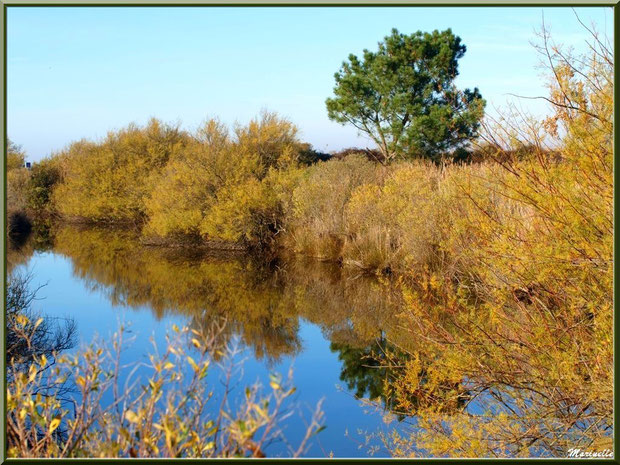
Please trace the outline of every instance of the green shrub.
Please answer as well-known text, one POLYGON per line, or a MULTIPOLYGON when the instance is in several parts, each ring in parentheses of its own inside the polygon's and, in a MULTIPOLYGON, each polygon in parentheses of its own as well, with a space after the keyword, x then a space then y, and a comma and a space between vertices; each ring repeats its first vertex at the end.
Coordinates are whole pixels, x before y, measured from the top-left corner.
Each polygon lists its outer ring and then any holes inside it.
POLYGON ((40 161, 32 166, 28 189, 28 207, 38 212, 50 212, 55 209, 51 201, 53 190, 60 181, 60 167, 57 159, 53 158, 49 158, 40 161))

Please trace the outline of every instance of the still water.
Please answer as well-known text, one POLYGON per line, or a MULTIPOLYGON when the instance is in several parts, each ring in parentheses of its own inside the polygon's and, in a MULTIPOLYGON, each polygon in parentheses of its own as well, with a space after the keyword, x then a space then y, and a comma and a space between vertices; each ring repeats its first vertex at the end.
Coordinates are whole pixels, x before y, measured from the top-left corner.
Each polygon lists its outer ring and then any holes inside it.
MULTIPOLYGON (((284 433, 291 443, 296 444, 306 431, 301 415, 309 420, 313 409, 321 399, 326 429, 316 437, 305 455, 312 457, 367 457, 369 446, 364 442, 369 434, 403 428, 409 420, 386 415, 385 398, 375 407, 368 406, 362 399, 382 399, 386 370, 366 356, 380 346, 387 334, 396 334, 399 297, 390 284, 332 264, 291 257, 266 262, 237 254, 143 246, 134 233, 118 230, 62 226, 46 232, 45 238, 35 234, 22 244, 7 251, 7 273, 30 272, 33 286, 46 284, 38 293, 35 308, 48 316, 74 318, 78 329, 77 350, 97 339, 108 345, 121 323, 129 327, 133 340, 122 353, 126 362, 146 361, 154 342, 161 346, 172 325, 197 327, 225 317, 227 342, 240 346, 243 369, 236 374, 239 387, 259 382, 268 387, 270 374, 280 373, 285 376, 292 366, 297 413, 286 421, 284 433)), ((275 442, 265 451, 269 457, 288 455, 285 444, 275 442)), ((209 376, 216 394, 222 385, 215 374, 209 376)), ((386 452, 379 446, 373 456, 385 456, 386 452)))

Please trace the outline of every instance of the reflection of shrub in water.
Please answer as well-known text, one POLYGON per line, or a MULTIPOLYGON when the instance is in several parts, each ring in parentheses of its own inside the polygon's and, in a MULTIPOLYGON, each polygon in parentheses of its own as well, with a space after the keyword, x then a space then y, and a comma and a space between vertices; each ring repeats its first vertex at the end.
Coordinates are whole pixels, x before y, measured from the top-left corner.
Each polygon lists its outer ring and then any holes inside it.
POLYGON ((35 250, 40 251, 47 251, 53 249, 54 237, 54 221, 49 218, 38 217, 40 218, 34 218, 33 222, 32 241, 33 241, 35 250))
POLYGON ((8 218, 8 233, 9 245, 14 248, 17 249, 21 248, 25 243, 29 237, 32 231, 32 223, 26 213, 22 211, 11 212, 8 218))
MULTIPOLYGON (((7 271, 10 274, 15 267, 19 265, 24 264, 31 258, 35 251, 45 251, 50 250, 53 246, 53 232, 54 228, 50 219, 36 217, 32 218, 24 217, 15 221, 26 221, 22 226, 12 228, 9 225, 9 233, 7 236, 7 253, 6 257, 7 271)), ((13 221, 11 216, 8 221, 13 221)))
POLYGON ((72 227, 65 227, 57 232, 55 251, 71 258, 75 275, 87 281, 92 289, 103 292, 113 304, 134 307, 149 306, 158 319, 168 314, 182 314, 192 318, 196 328, 214 318, 225 317, 228 322, 228 331, 239 331, 244 343, 254 348, 258 357, 277 358, 286 354, 293 354, 301 348, 297 335, 299 323, 294 314, 290 314, 290 305, 285 301, 277 275, 258 270, 258 279, 255 275, 255 266, 251 260, 230 254, 192 251, 188 254, 184 250, 142 247, 130 232, 98 228, 84 228, 78 231, 72 227))
POLYGON ((34 253, 34 245, 31 239, 32 225, 25 215, 19 212, 9 215, 8 220, 6 247, 6 259, 7 273, 11 273, 15 267, 27 262, 34 253))
POLYGON ((195 328, 218 317, 227 317, 229 332, 238 331, 245 344, 252 347, 259 358, 266 357, 276 361, 281 356, 295 354, 301 346, 298 334, 300 316, 319 325, 329 339, 338 341, 357 340, 372 341, 378 323, 390 318, 395 308, 382 285, 369 277, 352 275, 337 265, 287 257, 273 258, 269 263, 257 257, 193 249, 142 247, 132 232, 101 228, 62 227, 55 234, 55 251, 71 258, 75 275, 87 281, 92 289, 103 292, 113 304, 134 307, 149 306, 158 319, 167 314, 183 314, 192 318, 195 328))

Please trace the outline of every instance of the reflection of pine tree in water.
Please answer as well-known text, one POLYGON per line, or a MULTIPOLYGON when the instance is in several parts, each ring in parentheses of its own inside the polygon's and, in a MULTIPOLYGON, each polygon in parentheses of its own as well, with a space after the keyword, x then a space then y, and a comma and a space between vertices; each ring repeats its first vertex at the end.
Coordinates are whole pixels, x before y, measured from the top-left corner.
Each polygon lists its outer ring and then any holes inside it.
POLYGON ((389 369, 385 363, 385 360, 381 360, 383 352, 379 351, 379 344, 375 342, 370 346, 358 348, 345 344, 332 342, 330 345, 331 352, 338 352, 338 359, 343 362, 340 379, 346 383, 349 390, 354 391, 356 397, 360 398, 365 397, 372 399, 378 398, 383 396, 385 382, 389 369))
POLYGON ((468 395, 461 383, 448 382, 430 389, 427 388, 427 374, 424 368, 420 369, 418 386, 411 386, 411 389, 398 391, 394 389, 395 382, 402 380, 405 374, 405 364, 412 359, 412 355, 407 353, 388 343, 382 332, 381 336, 365 347, 356 347, 348 344, 331 342, 330 348, 333 352, 337 352, 339 360, 343 362, 340 379, 346 383, 348 388, 358 398, 367 398, 373 400, 380 400, 386 410, 397 415, 399 422, 408 416, 412 416, 421 404, 435 403, 442 410, 446 411, 463 409, 467 405, 468 395), (406 410, 407 414, 401 412, 406 410))
MULTIPOLYGON (((369 345, 361 348, 352 346, 348 344, 332 342, 329 347, 333 352, 337 352, 339 360, 343 362, 340 379, 346 383, 349 390, 354 392, 356 398, 368 398, 373 400, 380 399, 387 410, 395 410, 396 404, 395 399, 389 393, 389 385, 402 369, 398 366, 403 366, 396 359, 406 360, 408 355, 389 346, 382 336, 376 339, 369 345)), ((405 418, 399 415, 399 419, 405 418)))

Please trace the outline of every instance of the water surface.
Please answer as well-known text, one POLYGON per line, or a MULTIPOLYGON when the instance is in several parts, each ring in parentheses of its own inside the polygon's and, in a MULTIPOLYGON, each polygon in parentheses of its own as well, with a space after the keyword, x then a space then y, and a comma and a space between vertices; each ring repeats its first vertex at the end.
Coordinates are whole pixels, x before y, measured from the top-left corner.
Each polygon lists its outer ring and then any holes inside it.
MULTIPOLYGON (((160 346, 171 326, 207 327, 213 321, 226 320, 225 338, 229 344, 236 344, 242 349, 243 371, 238 374, 240 385, 261 382, 266 386, 271 373, 286 374, 292 365, 299 411, 308 419, 316 403, 323 399, 324 422, 327 427, 314 441, 307 456, 355 457, 368 455, 368 447, 362 444, 367 434, 395 427, 384 423, 385 410, 368 408, 359 398, 381 398, 387 371, 366 357, 383 343, 387 333, 395 334, 398 293, 387 283, 337 265, 293 257, 263 260, 239 254, 142 246, 135 233, 120 230, 64 226, 56 228, 45 237, 35 235, 24 244, 8 252, 8 272, 31 272, 33 285, 46 284, 39 292, 35 307, 46 315, 72 318, 77 322, 79 343, 76 350, 98 338, 107 344, 121 323, 129 327, 134 339, 122 355, 129 361, 145 360, 152 349, 151 337, 160 346)), ((296 414, 286 422, 286 437, 294 444, 304 433, 303 423, 296 414)), ((287 455, 285 444, 273 443, 267 450, 268 455, 287 455)), ((213 389, 217 392, 221 385, 214 378, 213 389)), ((380 448, 374 456, 386 455, 380 448)))

